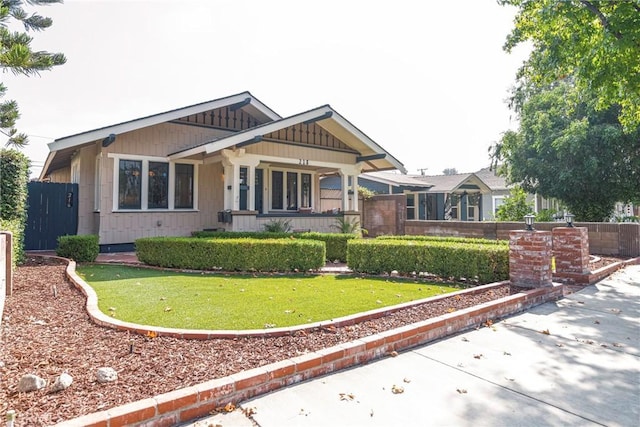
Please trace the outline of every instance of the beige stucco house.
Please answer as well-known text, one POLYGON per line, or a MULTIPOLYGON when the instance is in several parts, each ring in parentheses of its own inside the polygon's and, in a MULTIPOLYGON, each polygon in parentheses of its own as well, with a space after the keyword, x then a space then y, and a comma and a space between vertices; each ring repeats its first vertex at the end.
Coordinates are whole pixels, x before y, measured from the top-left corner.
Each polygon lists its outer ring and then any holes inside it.
POLYGON ((330 106, 326 105, 283 118, 248 92, 238 94, 57 139, 48 145, 50 150, 39 180, 78 183, 78 234, 97 234, 103 248, 129 245, 139 237, 154 236, 185 236, 196 230, 223 229, 230 231, 257 231, 270 221, 286 218, 293 228, 329 232, 339 216, 360 216, 357 196, 357 176, 366 171, 397 170, 406 173, 402 164, 330 106), (320 212, 320 177, 338 175, 344 190, 339 212, 320 212))

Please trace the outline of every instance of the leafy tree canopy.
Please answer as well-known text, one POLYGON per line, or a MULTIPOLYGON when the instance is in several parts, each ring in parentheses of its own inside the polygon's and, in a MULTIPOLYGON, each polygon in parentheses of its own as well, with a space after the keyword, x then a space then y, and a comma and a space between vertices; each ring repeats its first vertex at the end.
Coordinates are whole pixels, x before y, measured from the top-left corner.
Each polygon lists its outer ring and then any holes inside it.
MULTIPOLYGON (((33 51, 30 46, 33 39, 27 32, 41 31, 51 26, 53 20, 35 13, 28 13, 23 6, 27 4, 36 6, 62 2, 62 0, 0 0, 0 67, 4 73, 9 70, 18 75, 37 75, 41 71, 50 70, 52 67, 66 63, 66 57, 60 53, 51 53, 44 51, 33 51), (20 23, 24 28, 25 32, 11 31, 9 27, 13 23, 20 23)), ((6 146, 22 147, 28 143, 27 136, 15 130, 15 123, 20 116, 17 103, 11 99, 0 102, 0 131, 7 137, 6 146)), ((0 99, 6 95, 7 87, 0 81, 0 99)))
POLYGON ((619 108, 614 106, 602 111, 596 108, 597 100, 580 91, 569 82, 564 81, 547 90, 534 94, 523 103, 520 113, 520 126, 518 131, 508 131, 493 149, 493 155, 503 161, 499 171, 510 183, 519 183, 525 191, 559 199, 582 221, 603 221, 608 219, 616 202, 640 202, 640 130, 630 133, 625 133, 619 121, 619 108))
POLYGON ((544 87, 572 75, 578 89, 582 92, 588 92, 594 95, 597 109, 603 110, 616 105, 620 105, 619 116, 626 132, 635 132, 640 124, 640 2, 636 0, 563 0, 498 0, 498 4, 516 6, 518 10, 514 23, 514 27, 503 48, 509 53, 516 46, 526 42, 532 43, 532 52, 519 71, 519 84, 513 100, 517 107, 528 96, 526 92, 534 88, 544 87))

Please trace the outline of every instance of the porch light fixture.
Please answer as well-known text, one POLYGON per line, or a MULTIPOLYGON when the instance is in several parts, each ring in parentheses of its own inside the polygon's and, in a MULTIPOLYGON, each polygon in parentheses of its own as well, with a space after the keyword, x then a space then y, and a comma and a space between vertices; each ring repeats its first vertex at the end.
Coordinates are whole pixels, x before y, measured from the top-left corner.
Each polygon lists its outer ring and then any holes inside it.
POLYGON ((530 214, 526 215, 525 214, 524 218, 526 226, 526 230, 529 231, 533 231, 533 225, 535 217, 534 215, 530 214))
POLYGON ((570 213, 565 213, 564 218, 565 221, 567 225, 567 227, 574 227, 573 224, 574 219, 575 215, 570 213))

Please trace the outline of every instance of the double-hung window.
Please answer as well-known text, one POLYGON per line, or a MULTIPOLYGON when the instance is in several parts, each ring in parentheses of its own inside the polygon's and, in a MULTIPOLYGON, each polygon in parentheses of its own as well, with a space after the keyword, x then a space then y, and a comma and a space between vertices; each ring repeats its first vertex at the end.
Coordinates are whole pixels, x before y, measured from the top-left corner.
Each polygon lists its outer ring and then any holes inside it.
POLYGON ((140 156, 111 154, 115 158, 114 183, 114 210, 161 210, 184 209, 197 209, 196 174, 196 165, 192 163, 176 163, 164 161, 160 158, 147 158, 140 156))

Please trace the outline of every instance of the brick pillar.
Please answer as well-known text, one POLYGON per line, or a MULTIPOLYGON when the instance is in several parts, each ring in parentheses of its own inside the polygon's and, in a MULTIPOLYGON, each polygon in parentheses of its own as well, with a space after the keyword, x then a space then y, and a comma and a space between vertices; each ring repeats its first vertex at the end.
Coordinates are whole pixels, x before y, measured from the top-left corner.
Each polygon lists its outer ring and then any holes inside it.
POLYGON ((580 274, 589 274, 589 252, 588 227, 557 227, 552 229, 553 243, 553 255, 555 258, 556 274, 561 277, 563 273, 580 274))
POLYGON ((516 230, 509 233, 510 244, 509 257, 510 281, 512 285, 523 287, 536 288, 548 286, 552 285, 551 259, 553 250, 552 241, 552 233, 547 231, 534 231, 516 230))

